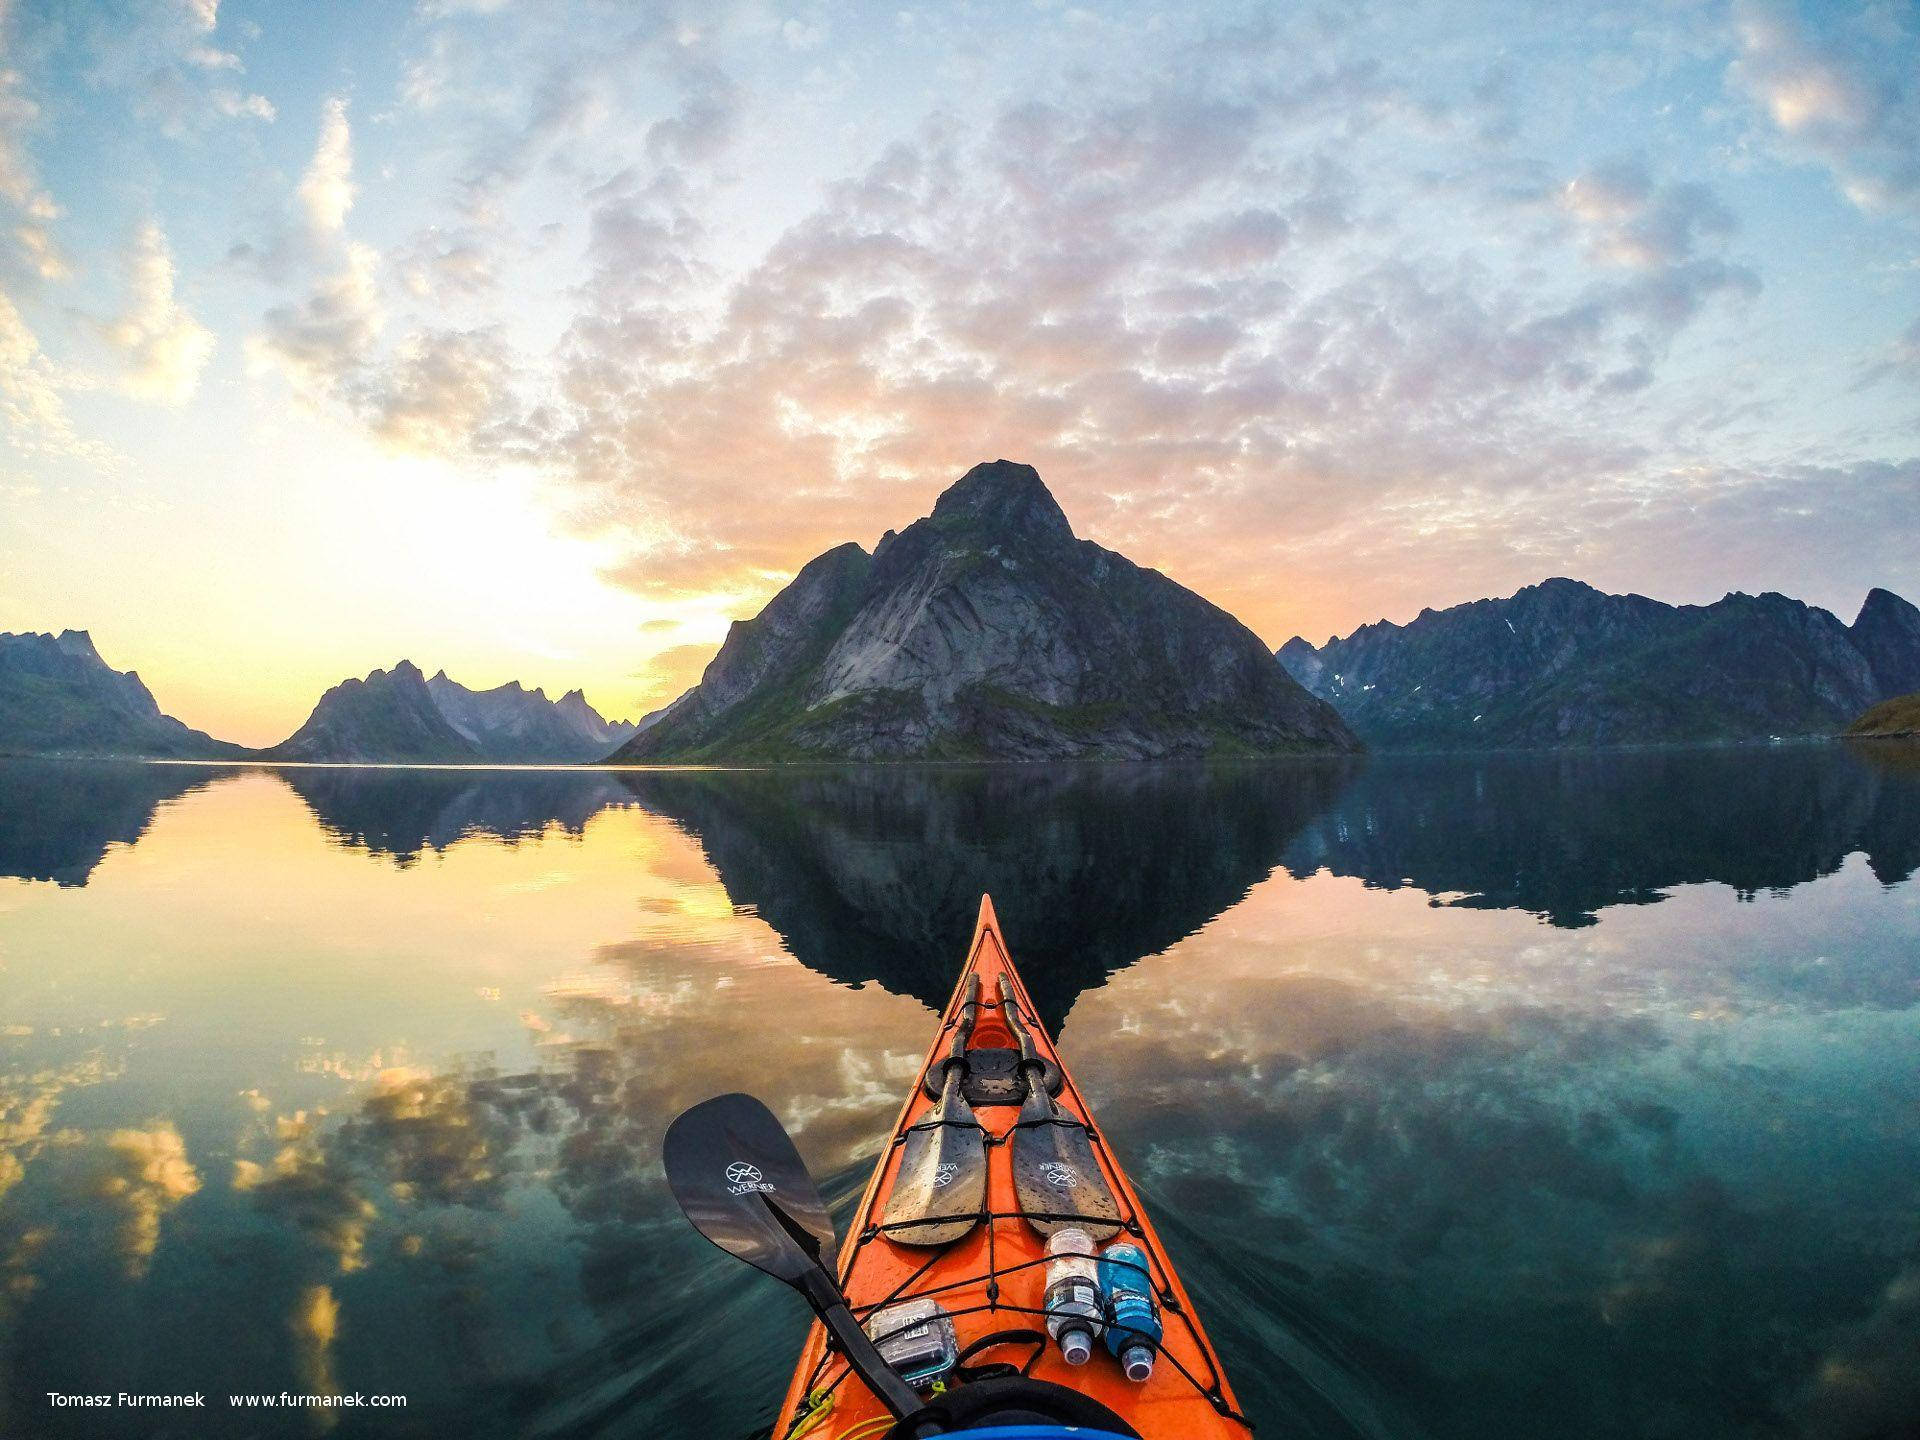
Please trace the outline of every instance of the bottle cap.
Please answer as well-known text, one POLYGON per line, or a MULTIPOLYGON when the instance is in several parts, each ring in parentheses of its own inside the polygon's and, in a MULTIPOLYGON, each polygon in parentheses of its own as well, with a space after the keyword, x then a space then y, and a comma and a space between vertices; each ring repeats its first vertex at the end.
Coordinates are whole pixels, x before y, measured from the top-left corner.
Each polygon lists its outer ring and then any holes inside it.
POLYGON ((1136 1383, 1144 1382, 1151 1376, 1154 1363, 1154 1353, 1150 1347, 1143 1345, 1133 1345, 1126 1348, 1121 1357, 1123 1368, 1128 1379, 1136 1383))
POLYGON ((1070 1365, 1078 1366, 1086 1363, 1092 1353, 1091 1337, 1086 1330, 1078 1328, 1063 1330, 1059 1337, 1059 1342, 1063 1358, 1070 1365))

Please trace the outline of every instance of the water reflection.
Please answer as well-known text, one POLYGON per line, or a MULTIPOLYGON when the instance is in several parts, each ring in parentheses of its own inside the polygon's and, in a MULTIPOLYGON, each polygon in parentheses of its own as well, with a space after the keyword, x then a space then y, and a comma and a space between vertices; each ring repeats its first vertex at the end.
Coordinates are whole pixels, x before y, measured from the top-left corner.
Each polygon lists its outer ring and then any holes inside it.
MULTIPOLYGON (((1179 1234, 1180 1255, 1221 1310, 1231 1353, 1279 1361, 1234 1371, 1246 1399, 1291 1434, 1531 1434, 1550 1410, 1559 1434, 1895 1434, 1920 1397, 1920 1307, 1912 1303, 1914 1166, 1920 1165, 1920 1101, 1909 1064, 1916 1014, 1798 1012, 1736 987, 1733 1013, 1702 1014, 1651 984, 1638 1014, 1580 993, 1577 939, 1560 952, 1562 992, 1460 994, 1474 967, 1462 957, 1421 956, 1453 972, 1404 985, 1368 973, 1330 974, 1311 960, 1277 977, 1261 957, 1186 952, 1180 960, 1208 975, 1205 990, 1180 989, 1167 958, 1148 961, 1082 1002, 1069 1037, 1128 1033, 1124 1048, 1081 1044, 1073 1052, 1111 1132, 1149 1138, 1142 1182, 1157 1212, 1202 1219, 1179 1234)), ((1866 925, 1882 963, 1918 967, 1899 930, 1914 918, 1910 904, 1866 925)), ((1794 948, 1759 945, 1763 965, 1794 948)))
POLYGON ((1057 1025, 1082 990, 1191 934, 1271 874, 1292 841, 1354 778, 1351 765, 1304 763, 1214 767, 1159 766, 970 768, 901 767, 780 773, 630 773, 621 777, 648 809, 670 817, 696 837, 735 904, 750 906, 778 932, 794 957, 823 974, 851 984, 871 980, 936 1007, 944 1005, 982 893, 993 893, 1006 929, 1021 938, 1022 972, 1047 1023, 1057 1025))
POLYGON ((83 887, 112 844, 132 845, 142 839, 159 805, 207 785, 230 771, 198 766, 135 763, 0 760, 0 875, 83 887))
MULTIPOLYGON (((1298 878, 1324 870, 1388 889, 1410 885, 1455 906, 1525 909, 1558 926, 1590 925, 1605 906, 1652 903, 1675 886, 1722 882, 1749 896, 1816 880, 1859 852, 1884 884, 1902 883, 1920 869, 1920 812, 1911 801, 1913 764, 1902 746, 1792 747, 1381 759, 1368 764, 865 769, 786 772, 624 772, 290 767, 276 772, 339 844, 406 865, 467 839, 528 840, 554 827, 576 838, 598 813, 638 803, 695 835, 736 905, 756 908, 804 961, 837 980, 878 983, 938 1004, 952 953, 966 935, 977 895, 991 890, 1019 934, 1056 1019, 1080 988, 1191 933, 1283 863, 1298 878)), ((160 805, 236 773, 207 767, 0 762, 0 874, 83 886, 111 844, 137 844, 160 805)))
POLYGON ((1559 926, 1589 925, 1603 906, 1657 902, 1673 886, 1713 882, 1730 885, 1745 895, 1788 888, 1834 872, 1848 855, 1861 851, 1884 884, 1906 881, 1920 865, 1920 811, 1895 753, 1822 745, 1406 759, 1379 762, 1288 851, 1287 868, 1298 877, 1321 868, 1383 887, 1413 886, 1457 905, 1528 910, 1559 926))
MULTIPOLYGON (((1323 1436, 1534 1434, 1549 1413, 1559 1434, 1887 1436, 1920 1406, 1920 1097, 1910 1060, 1920 1042, 1919 779, 1827 750, 1326 766, 759 774, 176 771, 150 800, 133 766, 101 773, 106 826, 40 803, 8 854, 79 852, 85 889, 0 881, 0 1434, 146 1436, 140 1421, 49 1412, 46 1389, 351 1389, 408 1393, 406 1418, 346 1415, 333 1435, 744 1436, 771 1413, 800 1337, 795 1303, 743 1278, 676 1217, 655 1166, 661 1130, 679 1108, 719 1089, 750 1088, 772 1102, 845 1210, 914 1071, 980 889, 989 889, 1080 1080, 1147 1195, 1251 1410, 1272 1433, 1323 1436)), ((312 1434, 213 1411, 205 1434, 312 1434)))
POLYGON ((359 767, 290 767, 277 772, 306 803, 323 829, 343 844, 408 865, 427 850, 442 851, 466 838, 489 838, 511 843, 540 835, 552 826, 576 837, 601 810, 633 803, 624 789, 604 772, 558 769, 488 771, 359 767))

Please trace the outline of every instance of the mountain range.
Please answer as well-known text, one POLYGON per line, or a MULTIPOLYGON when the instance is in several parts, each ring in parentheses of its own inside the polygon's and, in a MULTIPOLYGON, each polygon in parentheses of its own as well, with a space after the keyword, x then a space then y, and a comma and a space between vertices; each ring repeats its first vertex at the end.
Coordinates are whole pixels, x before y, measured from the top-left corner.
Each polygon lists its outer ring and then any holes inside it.
POLYGON ((513 682, 483 692, 469 689, 440 672, 428 680, 410 661, 341 683, 325 693, 306 722, 287 740, 261 751, 218 740, 165 714, 136 673, 112 671, 83 630, 52 635, 0 633, 0 756, 115 757, 197 760, 258 759, 311 762, 478 763, 574 763, 600 760, 638 730, 634 722, 605 720, 576 689, 555 700, 513 682))
POLYGON ((389 671, 376 669, 363 679, 349 679, 325 692, 304 725, 285 741, 258 753, 261 759, 299 762, 504 763, 573 763, 599 760, 635 733, 634 723, 606 721, 576 689, 551 702, 541 689, 527 690, 517 682, 478 692, 452 681, 442 670, 430 678, 405 659, 389 671))
POLYGON ((613 757, 618 761, 1149 758, 1351 751, 1358 745, 1332 706, 1305 693, 1244 624, 1174 581, 1076 535, 1034 468, 1002 460, 975 466, 939 497, 930 515, 882 538, 871 554, 849 542, 817 556, 754 619, 735 624, 700 682, 663 711, 613 757))
MULTIPOLYGON (((0 754, 342 763, 544 764, 936 760, 1153 759, 1416 749, 1547 748, 1838 735, 1876 706, 1920 691, 1920 610, 1888 589, 1871 590, 1853 623, 1779 593, 1731 594, 1708 605, 1674 605, 1560 578, 1394 623, 1382 620, 1316 646, 1297 636, 1274 652, 1234 617, 1161 574, 1078 536, 1034 468, 1002 460, 975 466, 937 498, 930 514, 867 549, 849 542, 815 557, 755 617, 735 623, 697 685, 638 723, 605 720, 576 689, 555 700, 515 682, 480 692, 406 662, 331 687, 293 736, 257 752, 220 741, 165 714, 136 674, 110 670, 86 633, 0 635, 0 754)), ((1865 734, 1912 730, 1905 712, 1877 712, 1865 734)))
POLYGON ((178 759, 238 758, 247 754, 245 748, 217 740, 165 714, 135 671, 116 672, 105 664, 87 631, 66 630, 57 635, 42 633, 0 633, 0 755, 87 755, 116 754, 178 759))
POLYGON ((1742 740, 1835 734, 1880 700, 1920 688, 1920 610, 1886 589, 1873 589, 1851 627, 1826 610, 1777 594, 1731 594, 1709 605, 1670 605, 1635 594, 1613 595, 1569 579, 1555 577, 1510 596, 1426 611, 1405 625, 1379 621, 1315 647, 1297 636, 1281 647, 1277 657, 1305 687, 1334 705, 1368 744, 1381 748, 1482 748, 1742 740))

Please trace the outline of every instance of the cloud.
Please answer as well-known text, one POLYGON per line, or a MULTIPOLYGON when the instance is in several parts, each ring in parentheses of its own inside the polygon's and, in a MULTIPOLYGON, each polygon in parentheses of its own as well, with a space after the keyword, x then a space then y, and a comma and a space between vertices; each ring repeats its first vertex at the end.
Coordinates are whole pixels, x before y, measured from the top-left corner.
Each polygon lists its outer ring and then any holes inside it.
POLYGON ((103 1135, 71 1130, 57 1133, 54 1143, 79 1150, 85 1155, 72 1187, 79 1198, 100 1203, 119 1215, 115 1241, 127 1276, 136 1280, 146 1275, 158 1247, 164 1216, 200 1189, 200 1179, 188 1156, 183 1138, 170 1122, 159 1122, 146 1129, 119 1129, 103 1135))
POLYGON ((497 290, 499 282, 494 258, 479 237, 471 233, 451 234, 436 227, 424 231, 392 257, 400 284, 412 298, 442 307, 486 296, 497 290))
POLYGON ((1292 230, 1286 218, 1273 210, 1252 208, 1194 225, 1177 253, 1178 257, 1202 271, 1217 271, 1250 267, 1273 259, 1287 242, 1292 230))
POLYGON ((1746 2, 1736 8, 1737 56, 1728 71, 1730 84, 1756 101, 1790 156, 1823 164, 1832 172, 1843 194, 1860 209, 1913 211, 1920 206, 1920 88, 1913 71, 1914 34, 1910 21, 1893 6, 1870 6, 1850 16, 1825 20, 1815 34, 1787 4, 1746 2))
POLYGON ((343 230, 356 193, 352 178, 352 142, 345 98, 336 96, 326 100, 316 149, 298 187, 298 199, 308 225, 317 236, 333 235, 343 230))
POLYGON ((1864 366, 1852 389, 1861 390, 1884 379, 1893 379, 1920 386, 1920 317, 1916 317, 1880 355, 1864 366))
POLYGON ((24 1177, 28 1167, 45 1147, 51 1117, 66 1091, 92 1085, 117 1076, 117 1070, 97 1055, 56 1070, 0 1072, 0 1202, 24 1177))
POLYGON ((1346 510, 1477 472, 1491 490, 1540 460, 1507 449, 1575 395, 1598 402, 1645 387, 1673 338, 1718 297, 1753 295, 1756 277, 1709 250, 1732 229, 1727 213, 1704 187, 1601 174, 1576 182, 1569 205, 1620 273, 1533 294, 1494 284, 1478 265, 1441 258, 1360 259, 1310 282, 1296 257, 1296 235, 1344 248, 1347 168, 1323 150, 1275 167, 1261 147, 1300 112, 1354 100, 1341 84, 1306 79, 1289 93, 1166 94, 1007 106, 981 139, 936 124, 842 183, 707 305, 703 225, 670 187, 631 187, 605 197, 594 213, 583 307, 564 341, 551 453, 566 459, 600 512, 633 516, 638 552, 621 574, 651 589, 675 573, 745 582, 753 569, 789 572, 822 538, 870 537, 873 499, 903 481, 898 519, 982 453, 1029 457, 1113 541, 1158 533, 1161 543, 1193 551, 1202 534, 1290 504, 1310 518, 1339 487, 1346 510), (1219 211, 1217 201, 1260 183, 1268 203, 1219 211), (1102 502, 1114 489, 1158 500, 1150 509, 1102 502))
POLYGON ((117 470, 120 458, 109 446, 79 434, 65 405, 64 391, 76 382, 44 354, 34 333, 6 293, 0 291, 0 421, 0 435, 15 453, 30 457, 71 457, 103 470, 117 470))
POLYGON ((177 303, 175 296, 175 264, 165 236, 151 220, 139 230, 129 260, 129 302, 124 314, 105 328, 106 339, 124 355, 128 368, 123 384, 134 397, 178 405, 191 397, 216 344, 213 334, 177 303))
MULTIPOLYGON (((308 1285, 299 1292, 288 1318, 288 1326, 293 1342, 295 1371, 304 1394, 331 1395, 340 1393, 333 1360, 333 1348, 339 1332, 340 1306, 329 1285, 308 1285)), ((337 1426, 340 1411, 329 1406, 311 1412, 311 1427, 322 1434, 337 1426)))
POLYGON ((650 710, 666 705, 696 683, 713 657, 714 647, 709 644, 688 644, 669 647, 652 656, 640 676, 645 686, 635 695, 635 702, 650 710))
MULTIPOLYGON (((428 24, 403 87, 452 138, 449 208, 389 255, 343 259, 353 183, 344 103, 333 101, 313 169, 340 182, 301 226, 315 255, 307 295, 270 308, 256 346, 387 445, 477 467, 531 463, 559 478, 566 526, 626 544, 608 576, 647 595, 748 612, 813 553, 921 514, 937 489, 982 455, 1015 455, 1040 465, 1082 531, 1163 567, 1262 628, 1351 621, 1352 557, 1363 549, 1405 561, 1364 588, 1397 597, 1455 582, 1466 556, 1529 580, 1545 565, 1631 568, 1645 545, 1672 559, 1649 515, 1687 516, 1696 489, 1757 497, 1755 473, 1809 487, 1779 513, 1830 514, 1811 472, 1846 460, 1808 451, 1769 418, 1806 403, 1753 363, 1705 374, 1699 356, 1736 342, 1762 286, 1723 184, 1696 151, 1625 152, 1586 163, 1524 150, 1537 82, 1497 63, 1439 64, 1415 36, 1404 52, 1320 16, 1184 29, 1139 64, 1094 56, 1047 88, 975 82, 904 124, 899 99, 849 153, 863 157, 770 224, 736 180, 780 151, 781 130, 846 120, 769 76, 796 64, 781 28, 693 24, 664 11, 634 25, 536 37, 526 13, 428 24), (535 305, 517 263, 532 255, 553 280, 535 305), (665 78, 643 97, 627 82, 638 68, 665 78), (563 194, 579 207, 529 232, 563 194), (495 84, 503 52, 524 62, 495 84)), ((1654 84, 1654 39, 1634 33, 1610 59, 1576 47, 1538 84, 1654 84)), ((1685 20, 1657 31, 1696 59, 1725 60, 1729 29, 1685 20)), ((1791 26, 1743 51, 1737 82, 1766 73, 1791 26)), ((1770 514, 1755 526, 1778 542, 1791 526, 1770 514)))
POLYGON ((271 307, 264 316, 262 330, 249 344, 254 360, 278 366, 306 395, 316 398, 337 393, 363 368, 387 320, 377 284, 378 253, 366 245, 348 243, 341 267, 324 277, 302 302, 271 307))
POLYGON ((265 97, 210 83, 218 77, 233 77, 245 71, 242 55, 215 40, 219 22, 218 5, 202 0, 165 0, 132 8, 130 13, 75 16, 89 61, 84 77, 95 90, 125 93, 139 118, 157 125, 163 134, 177 138, 203 128, 210 122, 231 118, 273 119, 273 107, 265 97))
POLYGON ((484 428, 495 415, 511 410, 512 357, 498 330, 466 332, 428 331, 409 337, 375 384, 358 397, 375 435, 394 449, 429 455, 452 453, 469 443, 486 443, 484 428))
MULTIPOLYGON (((5 62, 0 54, 0 201, 18 212, 12 234, 30 273, 44 280, 66 279, 71 269, 52 238, 51 225, 63 213, 41 181, 28 147, 28 136, 40 120, 40 107, 26 92, 25 74, 5 62)), ((10 16, 7 4, 0 4, 0 45, 7 45, 10 16)))
POLYGON ((37 338, 11 301, 0 292, 0 413, 7 420, 5 431, 12 446, 32 453, 46 449, 63 450, 77 442, 53 370, 41 353, 37 338))
POLYGON ((227 90, 218 90, 212 93, 213 105, 223 115, 235 118, 243 117, 271 121, 277 117, 276 108, 263 95, 227 90))
POLYGON ((381 1072, 355 1119, 344 1127, 339 1141, 346 1153, 361 1156, 381 1166, 397 1194, 408 1201, 490 1207, 499 1204, 511 1171, 511 1136, 498 1114, 477 1099, 470 1077, 459 1074, 432 1075, 422 1070, 395 1069, 381 1072))
POLYGON ((282 1143, 267 1167, 245 1160, 236 1161, 232 1188, 250 1196, 256 1208, 291 1224, 329 1272, 350 1273, 364 1268, 366 1236, 377 1210, 352 1172, 321 1146, 315 1132, 318 1118, 298 1111, 292 1116, 280 1117, 275 1129, 282 1143))
POLYGON ((1798 1404, 1801 1434, 1812 1440, 1856 1440, 1862 1436, 1897 1435, 1910 1428, 1915 1415, 1920 1413, 1920 1370, 1914 1363, 1920 1352, 1920 1265, 1909 1264, 1890 1279, 1872 1310, 1862 1321, 1839 1329, 1827 1354, 1823 1355, 1798 1404))
POLYGON ((710 63, 685 66, 681 81, 685 96, 681 108, 672 116, 655 122, 646 133, 646 150, 652 158, 669 163, 698 165, 710 162, 726 150, 738 134, 742 109, 741 91, 720 68, 710 63))
POLYGON ((1693 182, 1656 187, 1638 161, 1616 161, 1569 180, 1561 193, 1562 204, 1586 230, 1592 255, 1605 263, 1641 269, 1667 268, 1691 258, 1702 243, 1723 239, 1734 232, 1734 218, 1708 187, 1693 182))

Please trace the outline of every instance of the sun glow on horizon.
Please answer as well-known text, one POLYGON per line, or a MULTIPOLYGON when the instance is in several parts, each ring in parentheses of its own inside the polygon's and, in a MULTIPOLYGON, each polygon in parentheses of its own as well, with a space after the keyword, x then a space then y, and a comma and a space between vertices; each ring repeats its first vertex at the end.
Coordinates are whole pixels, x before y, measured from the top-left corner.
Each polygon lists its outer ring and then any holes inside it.
POLYGON ((1286 12, 1245 0, 1157 12, 1134 4, 913 13, 825 3, 803 24, 724 0, 691 24, 647 26, 626 9, 369 0, 347 45, 315 45, 327 15, 282 3, 117 6, 0 7, 0 630, 88 628, 109 664, 140 670, 166 711, 219 736, 265 745, 288 735, 327 686, 405 658, 482 688, 514 679, 630 719, 672 698, 726 634, 817 553, 911 523, 971 464, 1001 455, 1037 466, 1080 534, 1166 572, 1278 644, 1514 590, 1556 573, 1683 603, 1772 588, 1847 615, 1870 586, 1920 592, 1920 268, 1914 264, 1920 25, 1875 5, 1593 9, 1578 23, 1520 4, 1286 12))

